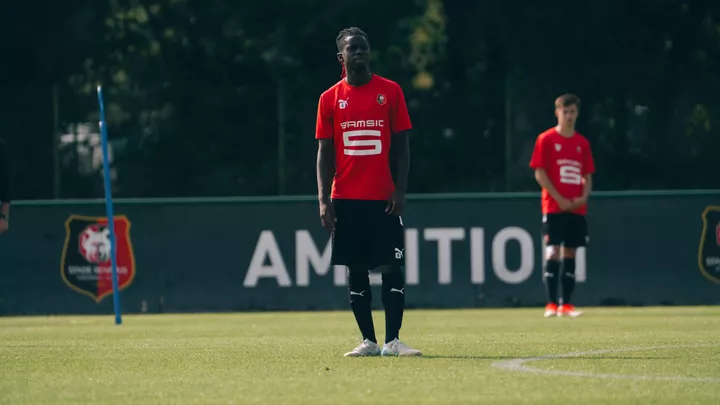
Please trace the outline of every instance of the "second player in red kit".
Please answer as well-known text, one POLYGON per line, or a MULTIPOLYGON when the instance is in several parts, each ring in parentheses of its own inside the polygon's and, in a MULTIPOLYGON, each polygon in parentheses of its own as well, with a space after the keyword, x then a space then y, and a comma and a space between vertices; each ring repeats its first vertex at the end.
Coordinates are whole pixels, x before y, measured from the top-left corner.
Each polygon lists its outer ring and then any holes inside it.
POLYGON ((318 142, 317 173, 320 215, 323 226, 332 232, 332 264, 346 266, 348 270, 348 292, 351 307, 364 341, 345 355, 351 357, 383 355, 388 356, 420 356, 421 352, 407 346, 399 340, 405 302, 404 247, 404 230, 401 215, 404 208, 410 157, 408 132, 412 127, 402 90, 398 84, 370 72, 370 48, 367 35, 358 28, 349 28, 341 31, 336 40, 339 61, 342 67, 342 79, 323 93, 318 104, 316 135, 318 142), (371 310, 372 294, 369 278, 370 270, 382 271, 382 301, 385 309, 386 327, 385 344, 381 347, 376 340, 371 310))
POLYGON ((545 312, 546 317, 557 315, 575 317, 583 314, 570 303, 575 284, 575 257, 576 249, 586 245, 588 232, 586 219, 587 203, 592 187, 592 174, 596 171, 589 141, 575 130, 575 126, 580 100, 572 94, 566 94, 556 99, 555 107, 558 125, 540 134, 537 138, 530 165, 535 171, 535 177, 542 189, 541 199, 543 219, 542 224, 543 237, 546 245, 545 263, 543 275, 548 299, 545 312), (562 303, 558 298, 558 284, 562 285, 562 303))

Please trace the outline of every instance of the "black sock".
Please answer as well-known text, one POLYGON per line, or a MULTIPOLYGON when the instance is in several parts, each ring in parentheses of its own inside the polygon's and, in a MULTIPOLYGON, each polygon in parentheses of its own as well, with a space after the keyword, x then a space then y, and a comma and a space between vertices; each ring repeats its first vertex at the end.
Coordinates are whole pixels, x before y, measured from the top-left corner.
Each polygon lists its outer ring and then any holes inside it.
POLYGON ((377 343, 375 334, 371 308, 372 296, 371 288, 369 282, 369 272, 366 270, 355 270, 349 269, 349 294, 350 304, 357 323, 363 338, 371 341, 377 343))
POLYGON ((388 272, 382 274, 382 300, 385 311, 386 333, 385 344, 395 339, 399 339, 399 334, 402 324, 405 302, 404 290, 405 282, 403 271, 398 266, 388 272))
POLYGON ((563 304, 570 304, 571 297, 575 286, 575 265, 576 263, 575 258, 563 258, 562 281, 562 296, 563 304))
POLYGON ((558 276, 560 268, 560 262, 557 260, 547 260, 545 264, 545 268, 543 274, 543 279, 545 284, 548 303, 558 304, 558 276))

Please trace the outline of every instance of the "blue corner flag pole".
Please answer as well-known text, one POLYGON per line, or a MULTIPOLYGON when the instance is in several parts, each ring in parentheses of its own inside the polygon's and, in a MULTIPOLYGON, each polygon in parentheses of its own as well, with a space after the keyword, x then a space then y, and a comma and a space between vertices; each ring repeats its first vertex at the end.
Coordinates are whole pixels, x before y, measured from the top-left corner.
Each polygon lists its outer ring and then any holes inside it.
POLYGON ((117 272, 116 245, 116 238, 111 188, 111 183, 109 161, 108 142, 102 86, 98 85, 97 89, 100 112, 100 119, 99 124, 101 132, 101 143, 103 159, 105 197, 106 207, 106 214, 108 219, 111 248, 112 283, 115 317, 115 324, 119 326, 122 322, 117 272))

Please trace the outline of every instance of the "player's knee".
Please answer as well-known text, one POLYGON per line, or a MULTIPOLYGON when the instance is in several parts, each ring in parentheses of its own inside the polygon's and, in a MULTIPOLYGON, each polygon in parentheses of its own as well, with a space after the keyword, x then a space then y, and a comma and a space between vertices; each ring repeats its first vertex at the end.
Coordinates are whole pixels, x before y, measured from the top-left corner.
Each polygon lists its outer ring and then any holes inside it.
POLYGON ((563 259, 573 258, 574 260, 576 253, 576 248, 571 248, 563 247, 562 255, 563 259))
POLYGON ((545 250, 545 260, 550 261, 558 261, 560 258, 560 247, 558 246, 547 246, 545 250))
POLYGON ((371 299, 371 291, 368 271, 352 270, 352 269, 348 271, 348 286, 350 303, 358 301, 371 299))
POLYGON ((400 290, 404 288, 405 284, 405 280, 404 273, 401 267, 393 267, 389 271, 382 273, 382 283, 384 289, 395 289, 400 290))

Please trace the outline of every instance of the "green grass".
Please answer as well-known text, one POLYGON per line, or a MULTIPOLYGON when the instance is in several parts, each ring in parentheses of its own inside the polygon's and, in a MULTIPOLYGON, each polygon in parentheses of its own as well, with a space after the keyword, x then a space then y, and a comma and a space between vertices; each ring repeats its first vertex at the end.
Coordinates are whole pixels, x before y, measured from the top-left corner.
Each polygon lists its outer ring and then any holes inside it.
MULTIPOLYGON (((582 404, 717 404, 720 399, 720 346, 632 351, 533 361, 525 365, 536 369, 608 374, 717 378, 710 382, 606 379, 505 371, 491 366, 495 362, 517 358, 600 350, 672 345, 720 345, 720 308, 587 308, 586 316, 576 319, 543 319, 541 309, 434 311, 407 311, 402 336, 407 343, 424 351, 424 358, 345 358, 341 355, 359 342, 351 312, 271 313, 125 316, 123 326, 114 326, 112 316, 89 316, 0 318, 0 404, 313 404, 347 405, 352 404, 582 404)), ((379 338, 385 332, 382 312, 375 314, 379 338)))

